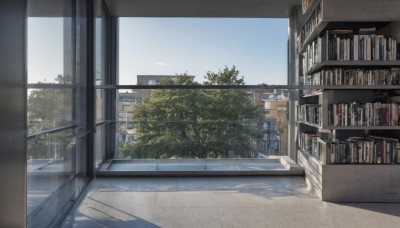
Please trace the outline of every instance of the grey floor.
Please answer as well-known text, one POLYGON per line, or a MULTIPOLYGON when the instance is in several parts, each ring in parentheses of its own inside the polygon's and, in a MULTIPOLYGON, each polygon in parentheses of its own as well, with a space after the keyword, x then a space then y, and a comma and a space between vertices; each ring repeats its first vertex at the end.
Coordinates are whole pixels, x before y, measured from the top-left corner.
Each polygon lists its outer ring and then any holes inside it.
POLYGON ((61 227, 225 227, 364 227, 400 227, 400 204, 392 203, 379 204, 381 203, 339 204, 323 202, 310 193, 306 187, 303 177, 227 177, 165 178, 98 178, 93 181, 63 222, 61 227))
POLYGON ((41 210, 41 206, 46 199, 70 179, 68 175, 63 175, 65 171, 65 165, 63 161, 55 162, 48 160, 28 160, 27 169, 27 215, 29 216, 33 213, 37 212, 41 210))

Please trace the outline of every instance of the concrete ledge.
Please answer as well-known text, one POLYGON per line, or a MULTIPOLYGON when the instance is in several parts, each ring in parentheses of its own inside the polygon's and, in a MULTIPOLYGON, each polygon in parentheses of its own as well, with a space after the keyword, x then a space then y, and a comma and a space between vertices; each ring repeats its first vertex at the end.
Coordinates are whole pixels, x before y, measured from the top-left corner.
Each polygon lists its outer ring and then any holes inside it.
POLYGON ((108 160, 101 165, 97 171, 97 176, 265 176, 298 175, 304 175, 304 170, 287 156, 282 156, 280 157, 273 157, 266 159, 176 159, 160 160, 156 159, 136 160, 108 160), (132 165, 132 170, 129 170, 129 165, 132 165), (118 168, 119 165, 123 167, 118 168))
POLYGON ((294 172, 298 172, 304 174, 304 171, 302 167, 287 156, 282 156, 279 158, 281 163, 288 169, 294 172))

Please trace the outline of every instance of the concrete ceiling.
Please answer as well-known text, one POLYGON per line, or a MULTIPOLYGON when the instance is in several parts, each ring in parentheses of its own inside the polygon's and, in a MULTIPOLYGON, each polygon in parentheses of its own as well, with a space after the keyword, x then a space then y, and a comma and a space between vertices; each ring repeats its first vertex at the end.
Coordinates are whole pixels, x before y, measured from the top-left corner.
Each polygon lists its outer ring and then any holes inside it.
MULTIPOLYGON (((27 16, 30 17, 60 17, 64 16, 64 9, 66 6, 67 8, 66 1, 60 0, 29 0, 27 6, 27 16)), ((67 13, 68 11, 65 10, 67 13)))
POLYGON ((122 17, 223 17, 246 18, 288 18, 290 7, 301 4, 301 0, 105 0, 106 3, 112 15, 122 17))
MULTIPOLYGON (((290 7, 301 4, 301 0, 105 0, 107 6, 113 16, 124 17, 217 17, 240 18, 288 18, 290 7)), ((28 16, 33 17, 55 17, 66 16, 66 8, 71 7, 70 2, 63 0, 29 0, 28 9, 28 16)))

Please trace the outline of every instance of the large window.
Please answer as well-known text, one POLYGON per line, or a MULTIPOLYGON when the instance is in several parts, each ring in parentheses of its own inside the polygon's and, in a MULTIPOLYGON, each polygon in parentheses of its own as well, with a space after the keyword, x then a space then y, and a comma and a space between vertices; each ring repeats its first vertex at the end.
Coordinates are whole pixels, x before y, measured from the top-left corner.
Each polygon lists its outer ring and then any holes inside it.
POLYGON ((265 84, 280 85, 287 84, 287 52, 288 30, 288 19, 272 19, 260 18, 256 19, 246 18, 119 18, 119 36, 118 40, 119 46, 118 52, 119 68, 119 85, 134 85, 138 83, 137 75, 173 75, 186 73, 195 76, 194 81, 203 82, 207 71, 215 72, 234 65, 244 77, 245 83, 249 85, 265 84))
POLYGON ((37 6, 37 1, 28 1, 27 38, 27 79, 28 83, 27 100, 27 124, 28 128, 27 151, 27 197, 28 227, 47 227, 52 226, 66 211, 79 194, 82 188, 87 182, 88 173, 87 164, 87 148, 86 137, 83 133, 88 131, 85 116, 86 110, 81 110, 82 105, 87 104, 85 88, 80 82, 83 78, 77 76, 78 69, 76 63, 77 53, 76 37, 80 35, 76 29, 75 6, 72 1, 55 1, 43 2, 44 5, 37 6))
POLYGON ((288 133, 287 109, 288 105, 288 91, 279 85, 287 85, 287 19, 244 19, 180 18, 119 18, 119 44, 118 55, 119 89, 116 98, 116 158, 130 159, 213 158, 264 158, 271 155, 287 155, 288 133))
MULTIPOLYGON (((106 9, 105 5, 103 5, 101 0, 95 0, 95 13, 94 40, 95 44, 94 57, 94 63, 95 85, 105 85, 109 80, 111 76, 106 69, 110 68, 109 55, 107 47, 107 40, 109 29, 108 31, 107 20, 110 17, 106 9)), ((96 95, 95 100, 95 120, 96 124, 95 147, 95 164, 97 168, 106 158, 106 153, 107 147, 106 142, 108 142, 106 133, 107 131, 110 117, 106 115, 107 109, 111 108, 107 102, 107 97, 110 93, 110 91, 100 89, 96 89, 95 93, 96 95)))

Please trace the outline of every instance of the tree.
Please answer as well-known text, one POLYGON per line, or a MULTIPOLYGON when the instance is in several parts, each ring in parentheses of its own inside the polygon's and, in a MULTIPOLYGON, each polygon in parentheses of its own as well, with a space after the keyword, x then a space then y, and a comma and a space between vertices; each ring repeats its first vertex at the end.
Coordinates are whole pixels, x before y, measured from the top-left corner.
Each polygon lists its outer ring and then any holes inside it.
MULTIPOLYGON (((152 96, 141 104, 137 105, 134 119, 137 123, 138 141, 134 144, 124 148, 124 155, 128 154, 133 158, 170 158, 174 157, 191 158, 249 157, 255 157, 257 153, 258 142, 262 137, 263 114, 259 106, 250 100, 246 91, 241 89, 212 89, 208 90, 192 89, 165 89, 152 91, 152 96)), ((205 85, 244 85, 244 80, 239 78, 239 73, 234 66, 217 73, 207 72, 205 85)), ((184 73, 178 77, 176 81, 166 78, 160 81, 160 85, 199 85, 184 73)))
MULTIPOLYGON (((72 119, 72 97, 73 95, 71 91, 67 89, 47 88, 30 91, 28 98, 27 110, 28 112, 28 128, 31 133, 68 124, 72 119)), ((54 80, 59 84, 63 84, 70 83, 71 81, 70 77, 65 77, 59 74, 54 80)))
MULTIPOLYGON (((73 94, 70 89, 47 88, 42 89, 36 89, 29 92, 27 104, 28 118, 28 129, 29 133, 35 133, 66 125, 71 124, 73 113, 73 94)), ((61 152, 60 150, 65 151, 74 143, 72 139, 71 132, 66 131, 56 133, 41 135, 34 138, 28 141, 28 158, 39 159, 50 159, 49 156, 54 157, 54 155, 50 155, 50 150, 61 152)), ((71 84, 72 80, 71 76, 58 75, 54 80, 59 84, 71 84)))

